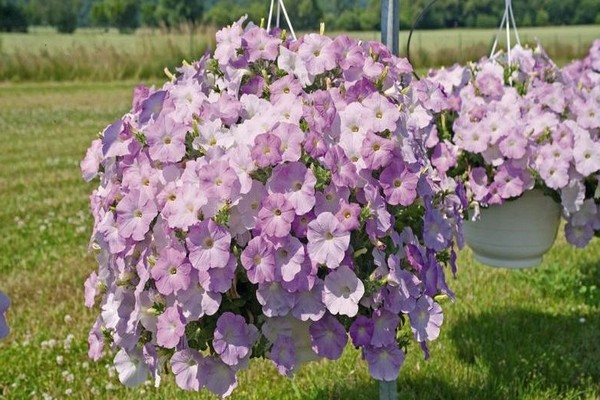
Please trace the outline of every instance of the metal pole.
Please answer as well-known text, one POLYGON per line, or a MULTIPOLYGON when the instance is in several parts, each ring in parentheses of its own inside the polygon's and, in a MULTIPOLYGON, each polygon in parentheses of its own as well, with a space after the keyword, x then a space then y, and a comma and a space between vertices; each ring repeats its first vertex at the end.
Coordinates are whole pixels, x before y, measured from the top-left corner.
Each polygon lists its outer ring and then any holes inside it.
MULTIPOLYGON (((381 40, 391 51, 395 55, 399 56, 399 18, 400 0, 381 0, 381 40)), ((398 396, 396 384, 396 381, 379 381, 379 400, 397 400, 398 396)))
POLYGON ((399 10, 400 0, 381 0, 381 40, 395 55, 399 55, 399 10))

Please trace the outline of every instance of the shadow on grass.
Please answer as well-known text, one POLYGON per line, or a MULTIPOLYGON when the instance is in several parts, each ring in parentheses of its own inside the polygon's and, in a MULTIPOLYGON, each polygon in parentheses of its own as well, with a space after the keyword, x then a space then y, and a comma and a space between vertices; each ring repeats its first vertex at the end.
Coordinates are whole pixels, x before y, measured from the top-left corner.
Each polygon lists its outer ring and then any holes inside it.
POLYGON ((464 318, 458 321, 450 334, 458 351, 458 358, 463 362, 487 370, 487 378, 477 387, 445 388, 449 391, 447 398, 480 398, 484 394, 487 399, 521 398, 525 394, 535 392, 554 393, 560 397, 579 392, 583 393, 591 390, 597 393, 600 389, 600 315, 596 311, 584 316, 575 314, 565 315, 553 315, 516 308, 509 308, 464 318))

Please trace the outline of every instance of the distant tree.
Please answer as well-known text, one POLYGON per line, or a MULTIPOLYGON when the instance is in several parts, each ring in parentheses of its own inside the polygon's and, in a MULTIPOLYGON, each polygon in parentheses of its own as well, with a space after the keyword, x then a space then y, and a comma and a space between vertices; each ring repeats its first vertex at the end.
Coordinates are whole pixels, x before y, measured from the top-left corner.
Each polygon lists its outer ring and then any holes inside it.
POLYGON ((360 13, 360 29, 369 31, 381 29, 381 0, 370 0, 366 9, 360 13))
POLYGON ((79 13, 82 4, 80 0, 54 0, 48 2, 51 3, 48 14, 49 22, 52 26, 55 26, 60 33, 72 33, 76 30, 78 21, 79 13))
POLYGON ((549 16, 548 12, 543 9, 541 9, 536 13, 535 24, 537 26, 544 26, 549 25, 549 16))
POLYGON ((30 20, 32 24, 48 25, 56 27, 59 32, 64 33, 73 33, 77 27, 80 11, 82 8, 82 0, 30 0, 26 9, 30 20))
POLYGON ((295 1, 289 1, 285 2, 286 7, 295 30, 312 30, 310 31, 318 30, 320 23, 324 21, 324 15, 317 2, 317 0, 297 0, 295 1))
POLYGON ((136 29, 139 25, 139 2, 136 0, 104 0, 94 4, 92 10, 92 19, 96 25, 109 25, 118 28, 120 32, 129 32, 136 29))
POLYGON ((192 29, 201 21, 204 10, 204 0, 159 0, 154 16, 157 22, 163 24, 168 28, 172 28, 177 27, 183 24, 187 24, 191 25, 192 29))
POLYGON ((146 0, 140 4, 140 20, 141 24, 147 26, 151 27, 155 27, 159 26, 159 22, 156 16, 156 9, 158 5, 158 0, 146 0))
POLYGON ((23 9, 17 5, 4 1, 0 1, 0 32, 27 32, 28 26, 27 18, 23 9))
POLYGON ((343 11, 336 19, 334 29, 342 31, 356 31, 360 30, 361 26, 360 21, 360 14, 359 10, 355 9, 348 9, 343 11))

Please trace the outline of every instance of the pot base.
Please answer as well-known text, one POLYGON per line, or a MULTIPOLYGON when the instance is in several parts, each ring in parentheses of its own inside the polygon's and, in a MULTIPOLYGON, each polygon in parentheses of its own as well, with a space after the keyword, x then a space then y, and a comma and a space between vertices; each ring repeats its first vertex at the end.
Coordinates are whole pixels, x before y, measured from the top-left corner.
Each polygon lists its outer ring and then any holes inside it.
POLYGON ((560 221, 560 206, 550 198, 545 196, 538 190, 532 190, 523 194, 520 198, 481 210, 481 217, 475 221, 464 221, 463 230, 466 243, 472 249, 474 257, 479 262, 493 267, 508 268, 526 268, 538 266, 542 261, 542 256, 551 248, 556 237, 560 221))
POLYGON ((516 260, 512 260, 502 259, 481 255, 474 252, 473 255, 475 260, 476 260, 480 263, 493 267, 502 268, 512 268, 516 269, 523 268, 528 268, 537 266, 542 263, 542 258, 540 255, 539 257, 523 258, 516 260))

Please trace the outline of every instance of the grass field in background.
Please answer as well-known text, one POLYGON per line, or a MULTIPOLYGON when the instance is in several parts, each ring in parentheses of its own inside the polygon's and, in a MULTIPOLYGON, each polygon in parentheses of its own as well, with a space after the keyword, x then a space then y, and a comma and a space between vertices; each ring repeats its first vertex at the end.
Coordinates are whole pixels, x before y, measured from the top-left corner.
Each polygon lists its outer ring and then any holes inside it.
MULTIPOLYGON (((410 44, 410 59, 415 69, 424 70, 432 67, 445 66, 477 60, 484 55, 489 56, 491 48, 497 33, 497 29, 462 29, 422 30, 416 29, 413 33, 410 44)), ((518 30, 521 44, 534 47, 539 41, 554 61, 560 66, 568 63, 573 60, 584 56, 595 39, 600 39, 600 25, 581 26, 539 27, 523 28, 518 30)), ((407 56, 407 43, 409 35, 408 30, 400 33, 400 52, 402 56, 407 56)), ((353 36, 374 40, 380 40, 380 32, 361 33, 357 31, 353 36)), ((503 30, 499 36, 499 44, 500 48, 506 48, 506 34, 503 30)), ((511 44, 514 45, 516 37, 511 31, 511 44)))
MULTIPOLYGON (((140 30, 134 34, 119 34, 116 30, 80 29, 73 35, 59 34, 48 28, 33 28, 30 33, 0 33, 0 81, 21 81, 34 80, 38 81, 59 80, 111 81, 117 79, 144 79, 162 77, 164 67, 175 68, 184 59, 191 60, 196 59, 208 48, 214 48, 214 29, 199 29, 195 36, 188 33, 168 34, 155 30, 140 30)), ((488 55, 496 33, 496 29, 446 29, 442 30, 416 30, 411 41, 411 61, 418 70, 444 65, 448 66, 457 62, 463 63, 488 55)), ((520 29, 522 43, 534 44, 538 39, 559 65, 584 56, 593 40, 600 38, 600 25, 532 28, 520 29)), ((367 40, 380 40, 379 32, 351 32, 350 35, 367 40)), ((400 33, 402 55, 406 55, 407 30, 400 33)), ((506 40, 503 32, 499 37, 502 46, 506 40)), ((333 37, 339 32, 329 32, 333 37)))
MULTIPOLYGON (((93 399, 203 399, 214 398, 206 394, 184 393, 177 390, 170 375, 158 390, 149 385, 127 390, 119 384, 109 354, 99 364, 87 360, 87 333, 99 310, 87 310, 83 305, 83 281, 96 266, 86 250, 92 222, 88 209, 88 195, 96 184, 87 184, 81 180, 78 165, 89 143, 102 128, 129 110, 132 89, 138 82, 115 83, 15 84, 0 85, 0 283, 0 289, 10 295, 13 303, 7 315, 12 332, 6 340, 0 342, 0 399, 43 399, 44 394, 58 398, 93 399)), ((425 362, 417 346, 412 346, 398 381, 399 399, 599 399, 600 392, 600 240, 596 239, 583 251, 566 246, 562 233, 541 267, 525 271, 512 271, 489 268, 472 262, 468 249, 460 253, 458 279, 449 282, 456 293, 456 303, 444 302, 445 317, 441 337, 430 345, 432 360, 425 362)), ((366 367, 357 351, 348 348, 339 362, 319 362, 303 367, 292 380, 281 377, 267 360, 251 360, 250 369, 240 374, 240 383, 232 399, 343 399, 364 400, 377 398, 378 385, 369 379, 366 367)))
POLYGON ((70 81, 74 80, 97 81, 109 81, 127 79, 144 79, 164 77, 163 69, 167 67, 171 69, 180 66, 184 59, 191 61, 197 59, 209 48, 214 48, 214 37, 215 31, 211 28, 199 29, 192 35, 188 33, 170 34, 158 31, 140 30, 134 34, 120 34, 116 30, 80 29, 74 34, 60 34, 49 28, 37 28, 28 33, 0 33, 0 81, 70 81))

